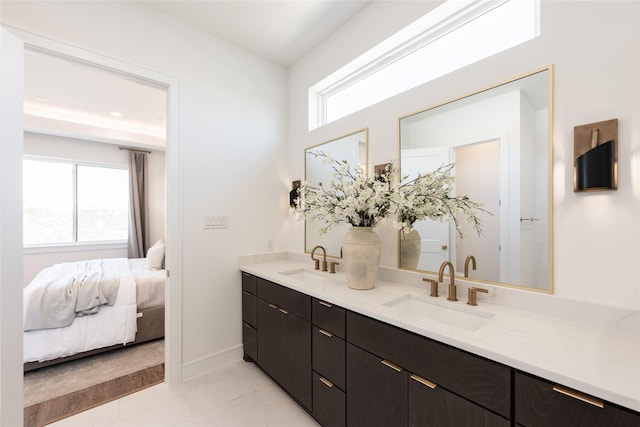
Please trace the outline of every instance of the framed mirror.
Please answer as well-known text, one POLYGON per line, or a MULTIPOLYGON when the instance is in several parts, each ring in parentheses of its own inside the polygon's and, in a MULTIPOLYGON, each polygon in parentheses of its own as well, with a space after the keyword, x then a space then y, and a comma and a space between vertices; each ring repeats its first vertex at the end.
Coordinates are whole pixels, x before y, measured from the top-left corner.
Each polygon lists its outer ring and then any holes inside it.
POLYGON ((462 222, 462 239, 451 224, 426 220, 413 224, 418 236, 418 254, 412 257, 407 255, 410 241, 401 233, 399 237, 399 268, 436 273, 444 261, 451 261, 458 276, 468 276, 469 280, 514 286, 552 293, 552 94, 552 65, 509 81, 403 117, 399 118, 399 142, 401 175, 411 177, 420 172, 428 172, 443 164, 455 163, 455 195, 468 195, 474 202, 480 202, 489 213, 480 212, 484 233, 479 237, 471 226, 462 222))
MULTIPOLYGON (((346 161, 354 172, 359 165, 367 170, 368 143, 368 129, 363 129, 305 149, 305 181, 313 186, 317 186, 321 183, 327 186, 331 182, 334 171, 332 165, 328 164, 326 159, 317 157, 312 154, 321 151, 325 153, 331 158, 340 161, 346 161)), ((309 254, 316 245, 321 245, 327 250, 327 256, 340 257, 341 246, 344 236, 351 226, 347 224, 339 224, 324 234, 320 233, 321 224, 314 221, 305 220, 305 252, 309 254)))

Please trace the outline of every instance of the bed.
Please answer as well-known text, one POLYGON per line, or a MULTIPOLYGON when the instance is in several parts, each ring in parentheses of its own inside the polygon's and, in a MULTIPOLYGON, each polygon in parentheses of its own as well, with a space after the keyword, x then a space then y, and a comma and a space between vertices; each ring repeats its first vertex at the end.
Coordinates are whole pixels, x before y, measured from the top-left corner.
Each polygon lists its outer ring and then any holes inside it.
POLYGON ((145 258, 133 259, 121 258, 89 260, 56 264, 42 270, 23 291, 23 318, 25 329, 23 334, 24 370, 27 371, 102 352, 164 337, 164 299, 166 275, 155 244, 145 258))

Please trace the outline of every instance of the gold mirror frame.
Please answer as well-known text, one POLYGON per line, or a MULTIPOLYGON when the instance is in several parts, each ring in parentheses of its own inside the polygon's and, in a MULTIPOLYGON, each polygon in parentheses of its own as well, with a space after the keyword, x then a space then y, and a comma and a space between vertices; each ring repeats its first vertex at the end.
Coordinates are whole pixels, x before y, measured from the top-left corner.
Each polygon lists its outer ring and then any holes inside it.
MULTIPOLYGON (((315 186, 321 181, 327 185, 332 180, 333 166, 326 164, 325 159, 314 158, 307 153, 314 151, 323 151, 336 160, 340 161, 345 160, 354 172, 359 164, 363 166, 366 173, 368 162, 368 128, 365 128, 315 145, 304 149, 305 181, 315 186)), ((319 234, 319 225, 305 219, 305 234, 304 239, 305 253, 311 253, 312 248, 317 245, 323 246, 326 250, 328 257, 341 258, 340 250, 344 236, 351 226, 347 224, 339 224, 335 226, 325 234, 319 234)))
MULTIPOLYGON (((459 114, 463 111, 460 107, 469 108, 470 105, 476 102, 486 102, 497 95, 501 95, 507 92, 520 91, 524 84, 529 81, 528 78, 541 78, 546 72, 546 92, 539 95, 546 95, 547 114, 546 115, 547 126, 546 133, 546 166, 547 170, 546 179, 546 210, 546 218, 534 218, 539 214, 527 214, 521 207, 523 202, 513 209, 507 207, 511 215, 504 215, 503 218, 507 218, 508 225, 500 224, 498 219, 499 226, 498 239, 498 248, 496 252, 500 253, 500 260, 498 263, 499 277, 474 277, 474 271, 469 271, 470 261, 464 262, 466 257, 468 261, 468 255, 473 255, 478 259, 478 254, 469 253, 462 256, 450 255, 455 249, 446 248, 446 255, 441 255, 442 260, 453 260, 456 269, 456 276, 464 280, 476 282, 530 290, 547 293, 553 293, 553 167, 553 78, 553 66, 550 65, 543 68, 492 86, 427 108, 398 118, 398 157, 402 176, 411 174, 411 168, 420 168, 419 166, 415 166, 418 162, 407 157, 405 160, 407 164, 406 170, 402 170, 403 166, 403 149, 406 154, 408 149, 412 148, 427 147, 427 150, 435 149, 437 144, 433 144, 427 143, 418 147, 414 144, 409 143, 403 148, 403 132, 408 133, 409 121, 425 120, 422 125, 423 129, 427 129, 426 120, 431 120, 434 128, 436 124, 440 125, 448 118, 442 115, 445 113, 451 113, 450 119, 454 118, 454 114, 459 114), (546 272, 543 271, 544 277, 539 278, 539 286, 531 285, 521 282, 511 281, 503 281, 502 277, 515 277, 516 273, 509 276, 509 270, 506 276, 502 273, 505 267, 500 265, 506 255, 499 252, 502 250, 502 240, 512 230, 521 229, 524 227, 532 227, 545 222, 547 223, 546 238, 546 261, 544 256, 539 256, 539 262, 542 263, 546 262, 546 272), (440 122, 437 122, 432 118, 437 115, 440 122), (506 229, 507 233, 501 232, 506 229), (546 276, 546 282, 543 281, 546 276), (465 263, 465 267, 461 266, 465 263)), ((501 171, 496 174, 499 176, 498 185, 500 188, 496 191, 500 193, 497 200, 498 206, 502 206, 502 201, 504 190, 502 187, 509 187, 512 195, 518 195, 517 200, 520 201, 520 188, 514 191, 515 185, 510 181, 505 179, 504 175, 509 178, 509 173, 513 174, 515 169, 511 160, 509 159, 505 174, 501 171)), ((402 253, 403 251, 403 237, 402 233, 398 233, 398 268, 401 269, 429 273, 437 273, 437 268, 422 269, 419 265, 414 266, 403 263, 402 253)), ((457 147, 476 145, 475 142, 488 140, 485 137, 486 129, 479 130, 479 128, 467 133, 470 134, 475 133, 480 138, 475 140, 468 140, 463 143, 459 141, 458 145, 451 143, 446 143, 444 149, 442 148, 445 152, 452 152, 448 156, 453 157, 457 147)), ((520 135, 519 133, 517 145, 511 151, 516 151, 518 154, 517 160, 525 159, 526 149, 520 147, 520 135)), ((467 120, 462 120, 458 117, 454 123, 463 126, 462 123, 469 124, 473 122, 478 117, 471 117, 467 120)), ((522 269, 519 260, 517 260, 518 269, 517 274, 518 279, 520 280, 522 269)), ((494 139, 503 139, 508 138, 508 129, 505 135, 494 135, 494 139)), ((437 239, 427 241, 429 247, 435 247, 437 244, 437 239)), ((453 237, 450 241, 455 242, 455 231, 449 229, 448 235, 453 237)), ((522 88, 522 92, 518 92, 522 98, 526 98, 526 92, 522 88)), ((418 133, 415 126, 410 133, 412 136, 418 133)), ((518 168, 517 182, 520 183, 521 172, 518 168)), ((516 261, 511 261, 506 268, 508 271, 516 261)), ((516 110, 518 115, 523 114, 521 111, 522 106, 519 104, 520 109, 516 110)), ((433 260, 437 259, 437 248, 433 250, 436 254, 433 260)), ((446 244, 442 243, 441 247, 444 252, 446 244)), ((499 160, 501 165, 501 170, 505 160, 499 160)), ((509 259, 512 254, 507 254, 505 258, 509 259)), ((482 200, 471 198, 475 201, 482 202, 482 200)), ((517 251, 519 255, 521 248, 517 247, 517 251)), ((503 148, 498 148, 499 152, 502 153, 503 148)), ((464 231, 466 237, 470 231, 464 231)), ((543 133, 538 130, 538 137, 543 133)), ((502 213, 504 208, 499 208, 502 213)), ((540 101, 532 101, 533 104, 540 101)), ((409 139, 405 134, 405 140, 409 139)), ((546 235, 541 232, 540 236, 546 235)), ((456 164, 456 168, 461 167, 456 164)), ((509 200, 509 196, 505 199, 509 200)))

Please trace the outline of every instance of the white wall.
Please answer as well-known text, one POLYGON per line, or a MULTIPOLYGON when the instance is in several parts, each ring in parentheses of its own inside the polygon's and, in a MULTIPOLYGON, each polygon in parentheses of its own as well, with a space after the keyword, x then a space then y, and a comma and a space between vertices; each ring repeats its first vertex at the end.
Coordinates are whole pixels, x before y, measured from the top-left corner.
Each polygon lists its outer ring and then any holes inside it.
POLYGON ((169 76, 179 81, 179 146, 181 175, 176 177, 182 188, 181 205, 167 208, 179 210, 182 219, 181 244, 183 249, 181 265, 182 277, 181 357, 183 378, 195 375, 241 355, 240 273, 237 267, 237 256, 267 250, 267 240, 275 240, 275 250, 286 248, 284 224, 288 210, 289 176, 286 159, 287 70, 239 48, 172 19, 137 2, 2 2, 0 18, 2 23, 169 76), (202 230, 204 215, 228 215, 229 229, 217 230, 202 230))
MULTIPOLYGON (((291 179, 302 177, 303 167, 298 154, 303 148, 364 127, 369 127, 369 166, 384 163, 397 157, 397 118, 410 113, 535 70, 550 64, 554 64, 554 119, 553 182, 554 272, 555 295, 574 299, 640 309, 640 140, 637 136, 640 130, 639 25, 640 3, 620 1, 542 1, 541 36, 533 40, 382 102, 311 132, 307 131, 307 88, 378 43, 418 16, 418 9, 429 7, 425 2, 374 2, 290 69, 290 157, 294 167, 291 179), (613 192, 578 194, 572 191, 573 131, 574 126, 612 118, 619 118, 619 189, 613 192)), ((382 229, 383 244, 382 265, 396 266, 397 241, 392 230, 382 229)), ((299 251, 303 241, 302 226, 291 216, 288 223, 292 231, 288 247, 299 251)))
MULTIPOLYGON (((45 157, 69 160, 78 160, 127 167, 129 151, 120 150, 117 145, 30 132, 25 132, 24 143, 24 154, 45 157)), ((96 249, 95 247, 79 250, 73 247, 63 249, 57 248, 51 251, 41 250, 26 250, 23 260, 23 285, 27 285, 42 268, 56 263, 101 258, 127 257, 127 248, 110 245, 109 248, 96 249)), ((165 152, 156 150, 152 150, 148 157, 149 197, 149 243, 152 244, 160 239, 165 239, 165 152)))

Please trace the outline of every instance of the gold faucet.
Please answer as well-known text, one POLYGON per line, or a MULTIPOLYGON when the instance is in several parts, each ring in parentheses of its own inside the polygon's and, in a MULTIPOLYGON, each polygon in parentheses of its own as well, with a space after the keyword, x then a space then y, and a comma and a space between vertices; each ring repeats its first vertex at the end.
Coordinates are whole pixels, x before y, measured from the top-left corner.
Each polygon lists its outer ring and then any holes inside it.
POLYGON ((448 261, 444 261, 441 266, 438 275, 438 281, 443 283, 443 277, 444 271, 447 266, 449 267, 450 280, 450 284, 448 286, 448 296, 447 300, 452 301, 458 301, 456 293, 455 276, 454 267, 452 263, 448 261))
POLYGON ((472 264, 472 268, 475 272, 476 268, 476 260, 474 256, 472 255, 469 256, 468 255, 465 261, 464 272, 464 277, 470 277, 468 276, 469 270, 469 263, 471 260, 472 264))
POLYGON ((324 247, 320 245, 316 245, 312 250, 311 255, 311 259, 314 260, 315 264, 315 270, 319 270, 320 268, 320 260, 314 258, 315 252, 317 249, 321 249, 323 254, 322 265, 322 271, 327 271, 326 251, 324 247))

